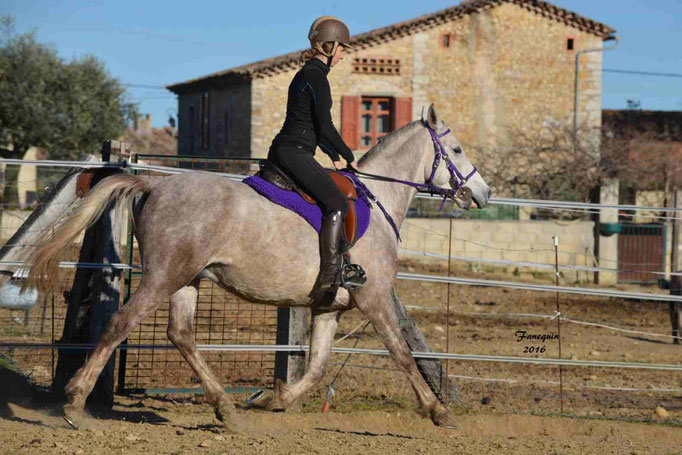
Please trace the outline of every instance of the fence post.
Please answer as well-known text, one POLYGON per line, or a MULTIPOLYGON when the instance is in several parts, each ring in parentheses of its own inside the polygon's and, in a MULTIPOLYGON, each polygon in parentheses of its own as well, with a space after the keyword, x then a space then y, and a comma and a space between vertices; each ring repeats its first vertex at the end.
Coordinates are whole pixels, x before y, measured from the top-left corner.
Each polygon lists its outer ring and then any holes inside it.
MULTIPOLYGON (((682 212, 673 211, 669 212, 673 218, 672 227, 671 263, 670 261, 671 278, 670 295, 682 296, 682 277, 673 274, 682 272, 682 258, 680 252, 680 238, 682 235, 680 217, 682 217, 682 212)), ((672 326, 672 336, 682 337, 682 303, 678 302, 670 302, 669 307, 672 326)), ((673 207, 678 209, 682 208, 682 190, 675 190, 673 200, 673 207)), ((676 338, 673 343, 679 344, 682 340, 676 338)))
MULTIPOLYGON (((302 307, 294 307, 290 308, 277 308, 277 324, 276 343, 279 345, 301 345, 305 344, 308 326, 307 321, 307 309, 302 307)), ((280 379, 288 383, 292 383, 298 380, 303 376, 305 369, 305 354, 302 350, 293 352, 275 352, 275 379, 280 379)))
MULTIPOLYGON (((611 235, 607 237, 600 234, 600 224, 605 223, 618 223, 618 209, 601 208, 599 212, 598 223, 595 227, 595 245, 599 262, 599 267, 612 268, 617 268, 618 250, 618 234, 611 235)), ((616 179, 608 179, 602 185, 600 189, 600 204, 617 205, 619 201, 619 181, 616 179)), ((612 285, 617 283, 618 273, 614 271, 596 271, 597 283, 601 285, 612 285)))

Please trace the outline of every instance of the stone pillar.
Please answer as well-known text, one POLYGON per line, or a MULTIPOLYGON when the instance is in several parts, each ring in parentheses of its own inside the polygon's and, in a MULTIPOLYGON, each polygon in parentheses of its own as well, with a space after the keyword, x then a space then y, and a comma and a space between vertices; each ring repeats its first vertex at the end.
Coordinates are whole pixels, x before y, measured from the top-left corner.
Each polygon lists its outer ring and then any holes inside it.
MULTIPOLYGON (((17 189, 19 205, 22 210, 32 203, 37 200, 37 166, 28 164, 20 166, 17 178, 17 189)), ((24 155, 22 159, 31 161, 40 160, 44 160, 46 156, 45 151, 36 147, 30 147, 24 155)))
MULTIPOLYGON (((618 252, 618 234, 614 234, 609 236, 602 236, 599 232, 599 224, 608 223, 618 223, 618 210, 602 208, 599 213, 599 222, 595 228, 597 231, 595 235, 595 240, 596 254, 599 266, 606 268, 617 268, 618 252)), ((619 181, 616 179, 607 179, 600 188, 600 204, 617 205, 619 201, 619 181)), ((617 283, 617 271, 599 271, 597 274, 597 283, 601 285, 612 285, 617 283)))

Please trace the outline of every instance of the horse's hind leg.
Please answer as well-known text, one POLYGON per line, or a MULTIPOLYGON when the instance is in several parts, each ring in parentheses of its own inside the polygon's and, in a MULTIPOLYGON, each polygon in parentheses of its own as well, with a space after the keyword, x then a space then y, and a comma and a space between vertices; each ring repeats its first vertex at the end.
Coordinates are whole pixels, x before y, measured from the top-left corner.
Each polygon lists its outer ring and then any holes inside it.
POLYGON ((322 379, 326 371, 334 338, 342 312, 338 311, 318 314, 313 314, 310 353, 309 360, 303 377, 298 381, 292 384, 286 384, 279 380, 275 384, 274 394, 263 394, 260 399, 251 402, 251 406, 270 410, 281 411, 289 407, 322 379))
POLYGON ((178 349, 201 381, 207 401, 214 406, 216 417, 230 429, 236 430, 235 424, 237 420, 236 410, 224 391, 221 385, 209 367, 199 353, 196 346, 193 329, 193 321, 198 292, 198 282, 190 286, 183 287, 172 295, 170 299, 170 317, 167 335, 170 340, 178 349))
POLYGON ((449 414, 447 408, 441 404, 431 390, 418 370, 415 360, 407 344, 400 331, 390 292, 390 287, 383 289, 364 288, 359 294, 357 300, 358 307, 370 320, 381 338, 398 368, 405 372, 416 395, 419 405, 419 413, 430 418, 436 425, 450 427, 455 425, 449 421, 449 414))
POLYGON ((68 402, 63 409, 65 418, 72 426, 77 427, 81 418, 86 399, 91 392, 100 373, 115 349, 128 335, 131 330, 147 315, 157 307, 158 303, 166 296, 146 285, 144 278, 138 290, 126 305, 113 315, 106 328, 98 344, 89 356, 85 365, 81 367, 67 385, 65 389, 68 402))

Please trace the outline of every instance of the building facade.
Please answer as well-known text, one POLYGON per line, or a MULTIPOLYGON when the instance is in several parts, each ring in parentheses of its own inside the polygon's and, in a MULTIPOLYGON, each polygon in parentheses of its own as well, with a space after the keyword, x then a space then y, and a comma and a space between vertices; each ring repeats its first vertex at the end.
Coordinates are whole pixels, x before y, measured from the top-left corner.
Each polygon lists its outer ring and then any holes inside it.
MULTIPOLYGON (((422 107, 433 102, 441 117, 468 151, 481 147, 496 148, 521 135, 540 137, 547 128, 572 125, 573 117, 576 54, 579 50, 599 48, 615 31, 610 27, 539 0, 471 0, 441 11, 351 37, 352 50, 329 74, 333 97, 332 119, 349 146, 361 154, 372 146, 383 134, 421 117, 422 107)), ((245 157, 264 157, 284 120, 288 86, 299 65, 300 50, 291 53, 172 85, 167 88, 179 95, 179 129, 178 154, 245 157)), ((581 54, 578 99, 580 124, 597 129, 601 126, 601 51, 581 54)), ((323 163, 327 155, 317 153, 323 163)))

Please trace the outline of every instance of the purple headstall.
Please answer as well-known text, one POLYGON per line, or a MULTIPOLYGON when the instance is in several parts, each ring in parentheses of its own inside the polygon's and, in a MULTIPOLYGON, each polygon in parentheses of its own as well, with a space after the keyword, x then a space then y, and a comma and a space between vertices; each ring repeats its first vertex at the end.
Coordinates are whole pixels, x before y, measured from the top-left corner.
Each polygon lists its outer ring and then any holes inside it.
MULTIPOLYGON (((441 211, 448 197, 453 199, 458 193, 458 192, 477 171, 475 165, 470 173, 464 176, 450 159, 443 144, 440 139, 450 133, 450 128, 443 133, 439 134, 427 125, 427 128, 434 144, 434 159, 430 176, 424 184, 371 174, 359 171, 351 171, 354 173, 372 178, 378 180, 403 184, 414 187, 420 192, 436 194, 443 196, 443 201, 440 208, 441 211), (433 180, 442 159, 445 161, 447 169, 450 174, 450 181, 451 189, 439 187, 433 184, 433 180)), ((370 191, 357 177, 353 176, 357 186, 361 188, 362 192, 368 196, 370 200, 376 203, 381 209, 400 240, 399 232, 397 226, 392 218, 370 191)))
POLYGON ((475 165, 472 170, 467 176, 463 176, 458 169, 450 159, 440 138, 445 136, 451 132, 449 128, 444 133, 438 134, 428 126, 428 130, 434 143, 435 156, 430 177, 426 180, 427 185, 437 188, 433 193, 450 196, 444 192, 450 192, 454 197, 454 192, 460 188, 478 171, 475 165), (450 174, 450 182, 452 190, 443 189, 439 187, 435 187, 432 182, 436 172, 440 164, 441 158, 445 161, 448 170, 450 174))

